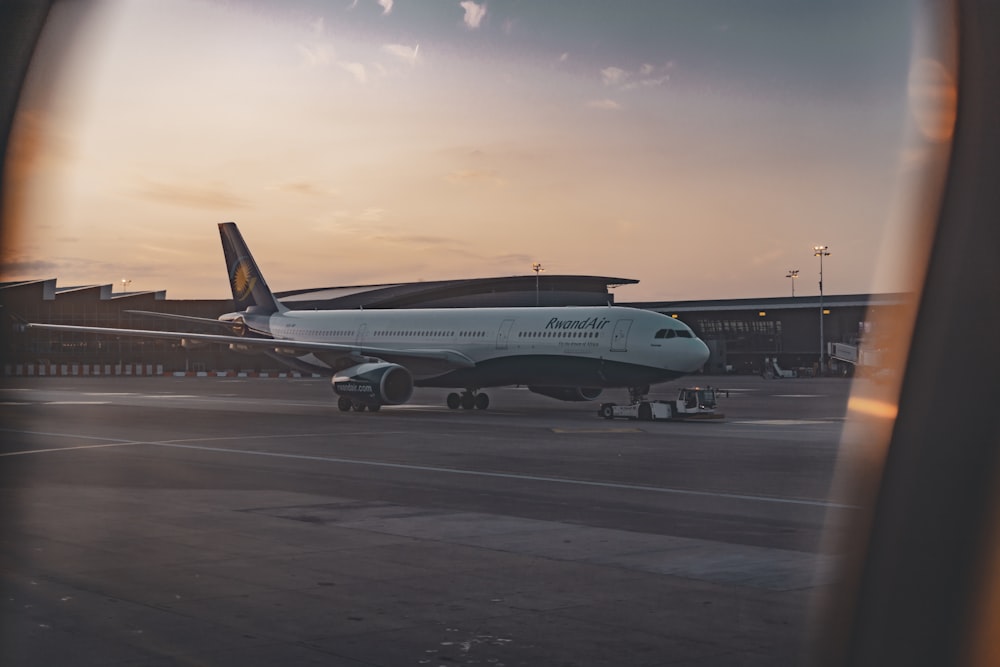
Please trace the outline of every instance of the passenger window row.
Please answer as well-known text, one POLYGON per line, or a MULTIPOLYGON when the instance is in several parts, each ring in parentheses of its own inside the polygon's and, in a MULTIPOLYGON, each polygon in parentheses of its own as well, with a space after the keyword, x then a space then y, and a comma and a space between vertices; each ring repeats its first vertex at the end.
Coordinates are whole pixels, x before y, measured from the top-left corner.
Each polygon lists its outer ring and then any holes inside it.
POLYGON ((517 337, 522 338, 595 338, 599 336, 599 332, 547 331, 538 331, 534 332, 519 332, 517 337))
MULTIPOLYGON (((418 331, 398 330, 396 331, 375 331, 372 336, 379 337, 431 337, 454 336, 456 332, 450 331, 434 331, 424 330, 418 331)), ((463 335, 485 335, 485 332, 462 332, 463 335)))
POLYGON ((354 335, 354 332, 350 330, 309 330, 294 328, 286 328, 286 331, 300 335, 307 335, 331 337, 349 337, 354 335))

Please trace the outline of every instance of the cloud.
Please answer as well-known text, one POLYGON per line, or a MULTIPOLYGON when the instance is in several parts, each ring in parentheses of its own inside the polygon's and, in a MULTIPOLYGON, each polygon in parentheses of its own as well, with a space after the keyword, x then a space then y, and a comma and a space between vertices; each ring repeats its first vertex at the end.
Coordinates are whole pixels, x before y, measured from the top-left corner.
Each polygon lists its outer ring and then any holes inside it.
POLYGON ((338 62, 338 66, 353 75, 358 82, 363 84, 367 82, 367 72, 365 66, 360 63, 342 62, 338 62))
POLYGON ((523 265, 525 269, 524 273, 527 273, 527 268, 533 260, 537 261, 534 257, 526 254, 518 253, 509 253, 507 254, 497 255, 486 257, 484 259, 500 265, 523 265))
POLYGON ((358 215, 358 219, 367 222, 378 222, 382 220, 386 211, 385 209, 376 207, 370 207, 365 209, 358 215))
POLYGON ((489 169, 465 169, 453 171, 445 177, 445 180, 452 184, 461 185, 465 184, 476 185, 482 184, 495 185, 503 185, 504 181, 495 170, 489 169))
POLYGON ((335 52, 332 45, 326 42, 318 42, 296 44, 296 48, 300 55, 304 65, 311 67, 318 67, 327 65, 335 61, 335 52))
POLYGON ((587 107, 591 108, 614 111, 622 109, 621 105, 617 102, 613 100, 605 98, 606 99, 595 100, 591 100, 586 103, 587 107))
POLYGON ((487 12, 485 3, 479 4, 471 0, 464 0, 458 4, 464 9, 464 16, 463 20, 466 26, 471 29, 478 29, 487 12))
POLYGON ((393 8, 394 0, 377 0, 378 4, 383 8, 383 15, 387 15, 391 12, 393 8))
POLYGON ((333 196, 340 196, 339 192, 314 182, 306 181, 291 181, 272 186, 268 188, 269 190, 298 195, 314 197, 320 196, 324 197, 333 196))
POLYGON ((751 263, 756 266, 767 265, 773 264, 785 254, 785 250, 778 248, 774 248, 772 249, 768 249, 756 254, 751 257, 751 263))
POLYGON ((628 79, 629 75, 626 71, 620 68, 612 66, 604 68, 600 71, 603 84, 607 86, 616 86, 621 85, 628 79))
POLYGON ((600 70, 601 78, 603 85, 617 88, 621 90, 630 90, 660 86, 667 82, 670 77, 669 73, 675 64, 671 61, 661 66, 657 66, 647 63, 640 65, 636 71, 630 71, 614 66, 610 66, 600 70))
POLYGON ((419 44, 413 47, 400 44, 386 44, 381 47, 384 52, 406 62, 412 66, 417 62, 419 49, 419 44))
POLYGON ((164 203, 194 208, 209 209, 240 209, 249 207, 249 201, 230 192, 224 185, 216 183, 204 185, 172 184, 157 182, 146 182, 136 190, 140 197, 160 203, 164 203))
POLYGON ((452 248, 463 245, 453 237, 445 236, 423 235, 414 234, 396 233, 389 232, 375 235, 371 237, 371 240, 381 242, 397 244, 452 248))
MULTIPOLYGON (((69 256, 60 256, 52 257, 49 251, 44 259, 37 259, 26 254, 5 257, 0 263, 0 271, 5 281, 32 280, 47 278, 55 278, 59 279, 67 277, 79 285, 107 284, 106 279, 99 277, 111 275, 120 276, 124 274, 138 275, 148 273, 150 269, 148 262, 140 264, 123 259, 117 259, 111 262, 97 260, 93 257, 69 256)), ((70 284, 59 284, 63 287, 72 286, 70 284)))
POLYGON ((0 261, 0 272, 7 280, 9 276, 36 276, 57 277, 56 273, 64 267, 61 263, 47 260, 33 259, 19 257, 15 258, 6 258, 0 261))

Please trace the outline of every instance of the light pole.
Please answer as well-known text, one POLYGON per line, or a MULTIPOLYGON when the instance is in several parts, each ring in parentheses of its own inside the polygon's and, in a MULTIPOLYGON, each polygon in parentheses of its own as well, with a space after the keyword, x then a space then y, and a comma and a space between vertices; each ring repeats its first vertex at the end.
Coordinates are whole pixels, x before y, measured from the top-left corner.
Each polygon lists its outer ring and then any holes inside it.
POLYGON ((794 299, 795 293, 795 279, 797 279, 800 270, 789 270, 786 277, 792 279, 791 286, 792 284, 792 291, 791 295, 794 299))
POLYGON ((819 337, 820 341, 819 364, 819 374, 824 376, 824 351, 824 330, 823 281, 823 257, 831 255, 828 251, 828 246, 822 245, 818 245, 814 247, 814 256, 819 257, 820 261, 819 282, 819 293, 820 297, 819 312, 819 337))
POLYGON ((532 268, 536 274, 536 308, 539 304, 539 276, 540 272, 544 270, 541 264, 536 262, 532 264, 532 268))
POLYGON ((121 279, 122 287, 122 291, 124 294, 127 290, 128 285, 132 282, 131 280, 124 278, 121 279))

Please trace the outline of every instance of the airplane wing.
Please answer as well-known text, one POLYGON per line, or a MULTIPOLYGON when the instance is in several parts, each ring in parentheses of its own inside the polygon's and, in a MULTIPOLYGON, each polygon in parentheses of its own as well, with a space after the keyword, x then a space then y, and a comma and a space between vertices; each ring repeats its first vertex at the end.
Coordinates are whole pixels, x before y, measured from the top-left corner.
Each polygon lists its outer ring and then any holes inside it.
POLYGON ((234 327, 234 323, 214 318, 207 318, 152 311, 134 310, 125 310, 124 312, 136 315, 193 323, 205 326, 224 329, 228 331, 232 331, 234 327))
POLYGON ((288 356, 297 356, 311 353, 323 357, 369 356, 405 366, 433 367, 442 370, 449 370, 474 367, 475 363, 464 354, 448 349, 402 349, 319 342, 177 332, 33 323, 27 323, 26 327, 56 331, 150 338, 181 341, 190 340, 229 345, 237 345, 288 356))

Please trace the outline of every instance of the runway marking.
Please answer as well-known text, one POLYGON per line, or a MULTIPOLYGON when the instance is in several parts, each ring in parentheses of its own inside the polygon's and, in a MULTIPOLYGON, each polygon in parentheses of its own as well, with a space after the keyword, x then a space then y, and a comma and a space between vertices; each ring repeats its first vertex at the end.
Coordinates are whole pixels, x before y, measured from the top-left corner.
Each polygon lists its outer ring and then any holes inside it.
POLYGON ((110 404, 110 401, 44 401, 39 404, 50 405, 106 405, 110 404))
MULTIPOLYGON (((0 457, 49 452, 57 452, 134 445, 147 445, 160 447, 245 455, 385 468, 515 480, 544 482, 600 488, 640 491, 678 495, 779 504, 841 509, 860 509, 860 506, 817 500, 785 498, 693 490, 556 477, 494 472, 355 459, 252 450, 245 450, 189 444, 183 443, 228 440, 240 440, 272 438, 331 437, 330 433, 298 434, 264 434, 256 436, 226 436, 159 441, 140 441, 56 433, 36 432, 11 429, 0 429, 3 432, 112 441, 94 445, 3 453, 0 457)), ((372 434, 364 431, 354 434, 336 434, 337 437, 372 434)))
POLYGON ((25 450, 13 452, 0 453, 0 457, 15 456, 33 454, 79 450, 103 448, 128 446, 148 443, 127 441, 125 442, 119 442, 76 446, 60 448, 52 448, 32 450, 25 450))
MULTIPOLYGON (((134 445, 156 445, 169 446, 174 444, 181 445, 186 442, 209 442, 216 441, 262 439, 276 437, 267 434, 253 436, 243 435, 234 436, 202 437, 155 442, 117 439, 61 433, 28 431, 12 429, 0 429, 1 432, 50 437, 76 438, 88 440, 98 440, 107 441, 100 444, 27 450, 23 450, 12 452, 0 453, 0 456, 13 456, 31 454, 59 452, 88 449, 134 445)), ((329 437, 330 433, 306 433, 304 434, 286 434, 277 437, 288 438, 315 437, 329 437)), ((372 435, 369 431, 352 432, 336 434, 340 437, 346 437, 372 435)), ((384 432, 393 435, 409 435, 408 431, 391 432, 384 432)))
POLYGON ((822 397, 825 395, 809 394, 777 394, 773 397, 782 398, 817 398, 822 397))
POLYGON ((594 428, 588 429, 584 428, 578 429, 556 428, 549 429, 554 433, 561 434, 582 434, 605 433, 644 433, 643 429, 635 428, 630 428, 624 427, 622 428, 594 428))
POLYGON ((838 423, 844 420, 842 418, 831 418, 827 419, 776 419, 754 420, 733 420, 729 423, 735 424, 756 425, 774 425, 778 426, 787 425, 812 425, 838 423))
POLYGON ((244 450, 183 444, 176 441, 146 442, 144 443, 155 446, 267 457, 333 463, 371 467, 387 468, 526 481, 534 481, 603 488, 642 491, 670 494, 781 504, 797 505, 841 509, 859 509, 859 506, 816 500, 787 498, 689 490, 666 487, 658 487, 609 482, 508 473, 493 472, 366 460, 250 450, 244 450))

